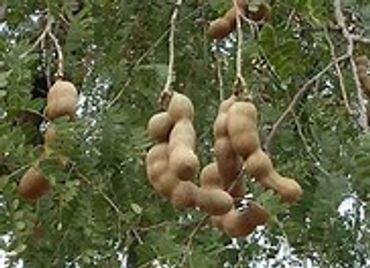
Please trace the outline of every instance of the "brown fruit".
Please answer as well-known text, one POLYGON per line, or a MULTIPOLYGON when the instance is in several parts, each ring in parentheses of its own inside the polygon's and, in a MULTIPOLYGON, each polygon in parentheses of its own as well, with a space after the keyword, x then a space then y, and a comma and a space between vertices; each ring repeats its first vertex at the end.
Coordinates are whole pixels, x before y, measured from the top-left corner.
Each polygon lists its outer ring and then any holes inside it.
POLYGON ((45 132, 44 137, 44 143, 46 147, 51 147, 54 142, 55 142, 56 134, 56 128, 54 124, 49 124, 45 132))
POLYGON ((203 168, 201 173, 200 176, 200 181, 202 188, 221 188, 222 186, 222 179, 219 173, 218 168, 216 163, 210 163, 203 168))
POLYGON ((219 113, 215 120, 214 124, 213 125, 213 132, 214 136, 216 139, 228 136, 227 125, 227 121, 228 117, 227 113, 226 113, 222 112, 224 113, 219 113))
POLYGON ((235 95, 231 95, 230 97, 226 99, 221 102, 219 108, 218 113, 224 113, 228 112, 229 108, 236 102, 236 97, 235 95))
POLYGON ((148 127, 147 127, 149 135, 153 140, 160 142, 166 141, 168 139, 170 131, 173 126, 171 119, 168 112, 159 112, 161 113, 154 114, 150 119, 148 123, 148 127))
POLYGON ((367 67, 368 63, 368 57, 366 55, 362 55, 360 56, 359 56, 355 59, 356 65, 361 66, 367 67))
POLYGON ((265 3, 261 3, 256 11, 250 11, 247 7, 247 11, 246 16, 250 19, 256 22, 259 22, 263 20, 265 21, 269 19, 271 14, 271 8, 269 4, 265 3))
POLYGON ((171 199, 174 189, 178 186, 181 181, 178 178, 172 171, 168 170, 167 171, 154 180, 151 180, 151 183, 156 192, 162 196, 168 199, 171 199))
POLYGON ((171 151, 169 161, 170 169, 182 180, 194 180, 199 171, 200 164, 198 158, 194 152, 190 148, 183 146, 177 146, 171 151))
POLYGON ((171 151, 178 146, 185 146, 193 150, 195 149, 196 141, 196 134, 193 126, 190 120, 186 119, 182 119, 182 120, 176 122, 170 134, 169 141, 170 147, 170 151, 171 151))
POLYGON ((297 182, 292 179, 283 177, 274 170, 272 163, 269 157, 260 149, 254 153, 246 160, 245 165, 246 171, 250 174, 262 185, 267 188, 272 189, 279 194, 283 201, 291 203, 296 202, 301 198, 303 192, 300 186, 297 182))
POLYGON ((211 217, 215 225, 222 230, 231 237, 239 237, 246 236, 253 232, 257 226, 266 224, 269 218, 269 215, 265 209, 259 205, 255 203, 251 202, 245 210, 239 211, 235 209, 231 209, 227 214, 221 216, 215 217, 211 217))
POLYGON ((199 188, 193 183, 189 181, 181 181, 176 187, 173 191, 171 196, 171 200, 174 206, 179 209, 190 208, 194 208, 196 204, 196 201, 198 197, 199 188))
POLYGON ((251 155, 249 157, 245 162, 245 167, 247 172, 252 176, 258 178, 263 178, 269 175, 274 169, 273 165, 268 155, 260 149, 258 149, 251 155))
POLYGON ((233 26, 228 19, 222 18, 218 18, 212 21, 211 21, 207 31, 207 36, 211 39, 215 39, 219 40, 224 38, 230 34, 234 29, 233 26))
POLYGON ((251 102, 237 101, 231 105, 228 111, 229 115, 242 115, 250 119, 256 123, 257 125, 257 120, 258 114, 257 109, 253 103, 251 102))
POLYGON ((168 112, 173 123, 185 118, 190 119, 190 121, 192 121, 194 117, 194 107, 190 99, 185 95, 180 93, 174 92, 169 103, 168 110, 168 112))
POLYGON ((30 167, 21 179, 18 188, 19 195, 26 200, 31 202, 35 202, 36 201, 43 196, 49 193, 50 189, 50 185, 48 181, 44 176, 40 170, 39 170, 35 167, 30 167))
POLYGON ((221 189, 213 188, 214 189, 201 188, 197 201, 197 205, 200 209, 201 210, 211 215, 222 215, 228 212, 232 208, 233 204, 233 198, 225 191, 221 189))
POLYGON ((214 145, 216 164, 217 162, 218 169, 224 183, 224 186, 229 185, 237 177, 240 170, 241 164, 240 157, 236 153, 232 147, 230 139, 226 137, 217 139, 214 145))
POLYGON ((49 120, 53 120, 59 117, 65 116, 69 116, 71 120, 75 118, 75 114, 77 106, 78 98, 78 93, 75 87, 72 83, 67 81, 57 80, 49 90, 47 98, 46 116, 49 120))
POLYGON ((363 65, 359 65, 358 67, 357 65, 357 73, 361 82, 368 76, 367 71, 367 67, 363 65))
POLYGON ((154 181, 157 179, 166 172, 169 168, 169 163, 168 165, 169 158, 168 143, 161 143, 154 145, 148 152, 145 161, 146 171, 147 175, 150 181, 154 181))
POLYGON ((252 153, 260 147, 260 143, 259 136, 257 132, 255 124, 251 124, 251 121, 247 121, 243 123, 242 117, 237 118, 230 118, 228 128, 230 135, 230 139, 233 149, 241 156, 245 159, 249 157, 252 153))

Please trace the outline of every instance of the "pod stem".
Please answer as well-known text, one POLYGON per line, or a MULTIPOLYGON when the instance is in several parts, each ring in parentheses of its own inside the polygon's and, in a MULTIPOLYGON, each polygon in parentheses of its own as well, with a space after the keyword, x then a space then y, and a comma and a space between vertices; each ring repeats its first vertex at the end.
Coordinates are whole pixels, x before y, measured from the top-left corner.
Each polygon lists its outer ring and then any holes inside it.
POLYGON ((234 5, 236 12, 236 18, 237 38, 238 42, 237 43, 236 67, 236 78, 234 82, 233 89, 233 94, 236 96, 244 95, 249 97, 248 94, 248 89, 247 84, 243 76, 242 71, 243 62, 242 61, 243 36, 243 33, 241 25, 241 16, 242 14, 239 5, 238 5, 236 0, 233 0, 234 5))
POLYGON ((160 105, 162 109, 166 109, 168 105, 169 101, 172 96, 172 91, 171 86, 173 82, 174 78, 174 71, 173 73, 174 65, 174 61, 175 47, 174 43, 176 26, 176 22, 178 17, 179 9, 182 4, 182 0, 177 0, 174 7, 170 22, 169 43, 169 57, 168 64, 167 77, 165 85, 160 95, 159 100, 159 105, 160 105))

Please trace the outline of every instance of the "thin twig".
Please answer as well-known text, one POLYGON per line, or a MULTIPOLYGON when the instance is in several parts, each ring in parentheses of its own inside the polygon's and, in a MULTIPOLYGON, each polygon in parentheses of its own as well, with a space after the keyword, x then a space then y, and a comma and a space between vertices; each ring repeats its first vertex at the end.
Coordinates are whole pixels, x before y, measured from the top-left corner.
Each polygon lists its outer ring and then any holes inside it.
POLYGON ((341 69, 338 62, 336 62, 336 57, 335 48, 333 43, 326 29, 325 31, 325 35, 331 51, 331 55, 334 62, 334 64, 338 78, 341 91, 344 103, 349 115, 354 115, 354 111, 351 109, 348 98, 343 76, 341 69))
POLYGON ((48 17, 45 27, 41 34, 38 37, 31 47, 26 51, 20 55, 20 59, 22 59, 24 58, 30 53, 34 50, 35 50, 38 45, 42 42, 43 42, 45 38, 50 31, 51 30, 52 20, 48 17))
MULTIPOLYGON (((100 194, 108 203, 116 212, 121 218, 124 214, 114 202, 112 199, 110 199, 99 187, 98 189, 94 188, 95 189, 100 193, 100 194)), ((76 171, 79 177, 85 181, 88 185, 93 186, 93 183, 84 175, 78 170, 76 168, 76 171)))
MULTIPOLYGON (((131 69, 131 73, 135 71, 139 68, 141 63, 165 38, 171 29, 171 25, 170 27, 166 29, 160 37, 155 41, 151 47, 149 47, 135 63, 131 69)), ((122 96, 125 91, 131 83, 133 79, 133 75, 130 76, 130 77, 123 86, 122 88, 117 94, 109 103, 107 106, 108 109, 116 103, 122 96)), ((190 12, 187 16, 177 22, 179 24, 188 19, 195 14, 198 10, 198 9, 193 10, 195 11, 190 12)))
POLYGON ((222 54, 217 51, 216 52, 216 61, 217 67, 216 65, 217 71, 217 77, 219 88, 219 100, 222 101, 224 100, 224 88, 223 84, 222 67, 222 63, 221 56, 222 54))
POLYGON ((287 116, 292 110, 303 95, 306 91, 310 89, 310 85, 317 81, 323 75, 337 62, 338 63, 348 58, 349 56, 350 55, 346 54, 339 57, 335 60, 331 62, 319 72, 316 74, 305 83, 297 93, 296 93, 291 102, 286 109, 274 124, 272 127, 272 129, 267 137, 264 146, 264 148, 267 152, 269 149, 269 147, 276 133, 280 126, 287 116))
POLYGON ((56 74, 56 77, 61 78, 65 77, 64 76, 64 58, 63 54, 62 49, 56 36, 50 31, 48 33, 53 42, 57 52, 58 62, 58 66, 56 74))
POLYGON ((233 0, 235 11, 236 9, 236 18, 237 38, 238 42, 237 45, 236 66, 236 79, 234 83, 234 93, 235 95, 239 95, 241 93, 247 95, 248 93, 247 85, 242 73, 242 64, 243 66, 242 60, 243 38, 243 33, 241 25, 241 21, 240 16, 241 18, 242 13, 238 4, 236 0, 233 0))
POLYGON ((166 107, 170 98, 172 94, 172 91, 171 86, 174 80, 174 68, 175 46, 175 39, 176 23, 179 11, 179 9, 182 4, 182 0, 177 0, 171 17, 170 24, 169 45, 168 50, 169 48, 169 57, 168 64, 167 77, 165 85, 160 95, 159 103, 162 108, 166 107))
POLYGON ((187 256, 191 253, 190 252, 193 240, 195 236, 198 232, 200 229, 208 219, 210 217, 209 215, 205 215, 198 223, 191 232, 186 240, 186 243, 180 263, 179 267, 185 267, 184 265, 186 261, 187 256))
POLYGON ((293 117, 296 125, 298 134, 300 137, 307 153, 315 163, 314 166, 324 174, 329 177, 330 177, 330 173, 327 171, 322 167, 321 166, 319 158, 314 155, 311 148, 308 143, 307 139, 304 134, 302 128, 302 127, 298 119, 298 117, 295 113, 293 109, 292 111, 293 117))
POLYGON ((360 81, 357 72, 357 67, 353 56, 354 46, 354 38, 352 34, 348 30, 345 22, 345 18, 342 11, 341 6, 341 0, 335 0, 334 3, 335 11, 335 15, 337 22, 337 24, 341 27, 344 38, 346 39, 348 44, 347 47, 347 53, 349 56, 352 69, 353 76, 355 81, 356 87, 359 114, 358 119, 358 123, 364 132, 368 132, 369 130, 368 122, 367 117, 367 110, 360 81))

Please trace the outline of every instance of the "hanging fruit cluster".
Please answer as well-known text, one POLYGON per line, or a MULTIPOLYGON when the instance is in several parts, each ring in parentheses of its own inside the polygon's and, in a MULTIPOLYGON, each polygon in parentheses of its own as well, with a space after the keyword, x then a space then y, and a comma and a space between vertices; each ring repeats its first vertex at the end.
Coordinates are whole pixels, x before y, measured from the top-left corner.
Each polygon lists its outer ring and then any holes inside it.
POLYGON ((210 215, 214 225, 230 236, 235 237, 248 235, 259 225, 265 224, 269 220, 269 215, 263 207, 254 202, 250 202, 246 210, 238 210, 234 204, 235 199, 242 198, 246 193, 246 189, 240 178, 244 170, 264 187, 272 189, 281 196, 282 200, 291 203, 298 201, 302 194, 302 190, 298 183, 291 179, 283 177, 276 172, 269 157, 262 151, 257 128, 257 110, 252 102, 241 100, 234 95, 220 104, 219 111, 213 127, 214 135, 215 162, 206 165, 200 173, 200 187, 193 183, 199 172, 199 160, 195 153, 196 141, 196 134, 193 126, 194 108, 189 98, 179 93, 173 93, 169 103, 167 111, 158 113, 151 117, 148 124, 148 131, 151 138, 157 142, 148 152, 146 158, 146 171, 150 182, 156 192, 172 202, 176 208, 197 208, 210 215))
MULTIPOLYGON (((66 116, 71 120, 75 120, 75 115, 78 98, 78 93, 74 85, 70 82, 58 79, 49 90, 47 98, 47 106, 45 110, 46 118, 51 122, 58 118, 66 116)), ((43 196, 49 193, 51 188, 48 180, 40 169, 35 166, 31 166, 26 172, 21 179, 18 188, 19 195, 26 200, 31 202, 35 202, 43 196)), ((41 157, 41 159, 47 158, 49 153, 49 148, 55 139, 56 131, 53 124, 50 122, 44 136, 44 152, 41 157)))
MULTIPOLYGON (((229 34, 235 30, 236 26, 236 18, 238 13, 237 8, 233 6, 222 16, 210 22, 207 32, 208 37, 212 39, 222 39, 229 35, 229 34)), ((270 15, 271 9, 270 5, 264 2, 260 3, 255 9, 251 7, 247 0, 236 0, 236 4, 238 8, 241 15, 253 21, 258 22, 264 21, 268 19, 270 15)))

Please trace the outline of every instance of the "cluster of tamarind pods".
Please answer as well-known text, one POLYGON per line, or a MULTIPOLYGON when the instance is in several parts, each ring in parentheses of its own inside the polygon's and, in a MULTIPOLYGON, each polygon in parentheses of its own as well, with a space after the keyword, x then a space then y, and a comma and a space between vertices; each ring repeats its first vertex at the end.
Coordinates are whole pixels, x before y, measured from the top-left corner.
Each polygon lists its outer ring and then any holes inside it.
MULTIPOLYGON (((356 65, 357 69, 357 74, 361 85, 362 91, 367 98, 370 99, 370 76, 368 73, 369 64, 369 60, 367 56, 365 55, 359 55, 355 60, 356 65)), ((368 113, 367 115, 368 125, 370 122, 370 114, 369 103, 367 109, 368 113)))
POLYGON ((291 203, 298 201, 303 193, 300 186, 295 180, 281 176, 274 168, 269 156, 262 150, 257 125, 257 110, 252 102, 242 100, 234 95, 223 101, 220 105, 217 117, 213 125, 215 161, 205 166, 200 172, 200 187, 195 183, 200 167, 199 160, 195 152, 196 142, 196 134, 192 123, 194 118, 194 108, 190 99, 183 94, 174 92, 171 98, 167 110, 153 115, 148 122, 148 132, 150 136, 156 143, 147 153, 145 162, 147 175, 150 183, 158 194, 171 201, 176 208, 197 208, 210 215, 214 225, 231 237, 247 236, 259 225, 263 225, 269 220, 269 214, 264 208, 255 202, 249 202, 246 210, 238 210, 234 204, 234 199, 241 198, 246 194, 246 190, 240 178, 243 170, 263 186, 276 192, 283 201, 291 203))
MULTIPOLYGON (((58 79, 51 87, 48 92, 47 99, 47 105, 45 111, 46 118, 51 122, 60 117, 68 116, 71 121, 75 118, 78 99, 78 92, 75 87, 71 82, 65 81, 58 79)), ((50 192, 51 187, 48 180, 40 169, 35 166, 31 166, 22 177, 18 186, 18 192, 21 197, 27 201, 34 202, 50 192)), ((50 122, 44 135, 44 151, 40 158, 42 159, 47 158, 50 145, 53 143, 56 135, 56 130, 54 124, 50 122)))
POLYGON ((242 17, 246 17, 250 20, 257 22, 264 21, 268 19, 270 15, 271 9, 270 4, 263 2, 259 5, 256 10, 251 11, 250 9, 249 0, 235 0, 236 6, 234 5, 222 16, 210 22, 207 32, 208 37, 212 39, 222 39, 229 35, 229 34, 235 30, 236 26, 236 20, 238 13, 238 8, 242 17))

